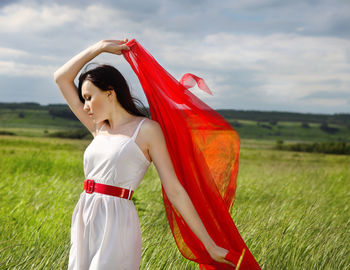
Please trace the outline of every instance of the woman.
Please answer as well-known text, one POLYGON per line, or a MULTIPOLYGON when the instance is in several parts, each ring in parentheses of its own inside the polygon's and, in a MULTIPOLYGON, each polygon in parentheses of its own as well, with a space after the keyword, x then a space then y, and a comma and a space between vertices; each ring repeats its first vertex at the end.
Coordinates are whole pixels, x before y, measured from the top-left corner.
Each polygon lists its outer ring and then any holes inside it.
POLYGON ((80 75, 78 90, 74 83, 74 79, 85 64, 101 53, 105 52, 120 55, 122 50, 129 50, 126 39, 122 41, 114 40, 103 40, 91 46, 75 56, 55 72, 54 77, 59 88, 66 101, 73 112, 92 134, 95 137, 84 153, 84 172, 87 179, 84 183, 85 192, 82 193, 73 213, 71 233, 71 245, 68 269, 139 269, 141 257, 141 235, 138 218, 135 207, 131 200, 132 191, 136 189, 152 161, 155 166, 168 198, 180 213, 196 236, 200 239, 213 260, 235 266, 225 258, 229 250, 217 246, 207 232, 188 195, 178 180, 176 175, 166 146, 165 139, 160 126, 157 122, 147 118, 135 107, 126 82, 120 73, 113 67, 106 65, 99 66, 80 75))

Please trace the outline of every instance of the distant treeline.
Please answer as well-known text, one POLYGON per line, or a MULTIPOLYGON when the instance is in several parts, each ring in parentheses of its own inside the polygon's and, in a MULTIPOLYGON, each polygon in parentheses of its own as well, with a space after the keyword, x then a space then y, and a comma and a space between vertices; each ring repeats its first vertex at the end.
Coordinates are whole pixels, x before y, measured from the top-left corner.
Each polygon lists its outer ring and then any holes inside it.
MULTIPOLYGON (((37 110, 48 111, 49 113, 53 118, 58 117, 64 118, 66 119, 75 120, 79 121, 71 110, 67 104, 56 104, 42 105, 38 103, 0 103, 0 110, 2 109, 23 110, 37 110)), ((149 110, 150 109, 146 108, 147 112, 150 114, 149 110)))
POLYGON ((265 122, 276 123, 279 121, 287 121, 311 123, 321 123, 336 124, 348 126, 350 125, 350 114, 341 113, 337 114, 322 114, 300 113, 288 112, 266 111, 257 111, 235 110, 232 109, 228 110, 219 109, 215 110, 225 118, 245 120, 252 120, 260 122, 265 122))
POLYGON ((86 129, 75 129, 77 130, 63 131, 54 132, 45 136, 48 137, 54 137, 62 138, 81 139, 92 139, 93 137, 90 132, 86 129))
MULTIPOLYGON (((227 109, 217 109, 216 111, 226 119, 231 119, 250 120, 260 122, 268 122, 276 124, 279 121, 290 121, 306 123, 318 123, 337 124, 350 127, 350 113, 322 114, 300 113, 287 112, 269 111, 255 111, 227 109)), ((60 117, 68 119, 77 119, 67 104, 56 104, 42 105, 38 103, 29 102, 25 103, 0 103, 0 109, 19 109, 42 110, 47 110, 53 117, 60 117)), ((150 113, 149 107, 145 109, 150 113)))
POLYGON ((345 142, 339 141, 341 142, 334 142, 312 143, 302 143, 290 144, 284 145, 283 140, 277 140, 276 143, 276 148, 280 150, 298 151, 301 152, 315 152, 319 153, 336 154, 341 154, 350 155, 350 144, 345 142))

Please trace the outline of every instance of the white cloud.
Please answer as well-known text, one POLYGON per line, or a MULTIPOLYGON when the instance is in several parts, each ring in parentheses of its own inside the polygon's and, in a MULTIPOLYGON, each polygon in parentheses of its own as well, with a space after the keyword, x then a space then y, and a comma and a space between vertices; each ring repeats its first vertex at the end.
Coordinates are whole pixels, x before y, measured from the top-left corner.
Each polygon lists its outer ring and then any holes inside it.
POLYGON ((16 57, 14 58, 26 56, 30 55, 26 52, 22 50, 14 49, 12 48, 0 47, 0 57, 3 58, 9 58, 16 57))
MULTIPOLYGON (((275 34, 263 36, 251 35, 237 35, 230 33, 220 33, 207 36, 202 40, 187 41, 185 45, 178 42, 170 46, 162 45, 161 49, 163 57, 170 63, 175 63, 179 67, 185 68, 190 61, 192 68, 196 64, 196 69, 211 68, 212 72, 211 76, 216 76, 224 72, 242 70, 249 70, 253 74, 253 79, 259 81, 259 85, 255 87, 255 91, 270 102, 289 102, 321 90, 326 91, 334 91, 334 84, 323 82, 328 81, 342 81, 343 83, 338 85, 337 91, 346 91, 350 82, 350 64, 347 57, 350 40, 332 37, 310 37, 293 34, 275 34)), ((226 84, 222 81, 216 81, 218 88, 226 84)), ((235 77, 230 78, 231 83, 235 83, 235 77)))
MULTIPOLYGON (((302 1, 250 0, 240 4, 226 2, 174 2, 150 1, 141 5, 134 2, 111 3, 96 4, 91 1, 80 5, 75 5, 65 1, 37 1, 5 5, 0 10, 0 32, 2 39, 0 50, 0 75, 23 77, 51 78, 54 71, 72 56, 100 39, 136 38, 157 59, 159 63, 178 79, 185 73, 189 72, 204 78, 215 95, 211 96, 196 88, 190 90, 203 100, 218 107, 233 107, 237 106, 254 108, 260 104, 264 107, 291 107, 293 103, 317 106, 330 108, 350 104, 348 96, 341 98, 335 94, 349 92, 350 52, 350 41, 344 33, 349 33, 343 26, 348 19, 349 9, 346 5, 333 5, 326 0, 312 6, 307 2, 302 1), (317 96, 319 92, 336 93, 331 97, 317 96), (334 31, 334 35, 330 35, 329 31, 334 31)), ((120 60, 103 53, 98 59, 111 63, 120 60)))
POLYGON ((348 102, 350 101, 343 99, 336 98, 332 99, 328 99, 314 98, 310 100, 310 103, 314 105, 318 105, 324 107, 331 107, 344 106, 350 103, 348 102))
POLYGON ((23 32, 28 31, 33 33, 34 32, 42 31, 50 29, 53 27, 59 26, 64 24, 75 20, 78 11, 67 6, 63 6, 55 4, 48 6, 41 6, 37 5, 31 6, 27 6, 23 4, 12 4, 6 6, 1 10, 0 17, 0 32, 23 32))
POLYGON ((18 33, 29 32, 33 33, 38 32, 42 32, 48 30, 52 30, 52 34, 56 34, 54 30, 72 23, 71 27, 77 27, 81 29, 92 29, 101 28, 102 25, 108 27, 112 25, 116 25, 120 26, 125 22, 121 13, 117 9, 113 9, 106 6, 92 4, 88 5, 83 8, 72 7, 67 5, 52 4, 27 6, 19 3, 5 6, 1 11, 0 16, 0 32, 7 33, 7 32, 18 33))
POLYGON ((11 77, 18 77, 20 78, 29 76, 32 77, 48 77, 48 76, 52 77, 54 72, 57 68, 58 67, 45 65, 29 64, 20 63, 13 61, 1 61, 0 59, 0 75, 5 75, 11 77))

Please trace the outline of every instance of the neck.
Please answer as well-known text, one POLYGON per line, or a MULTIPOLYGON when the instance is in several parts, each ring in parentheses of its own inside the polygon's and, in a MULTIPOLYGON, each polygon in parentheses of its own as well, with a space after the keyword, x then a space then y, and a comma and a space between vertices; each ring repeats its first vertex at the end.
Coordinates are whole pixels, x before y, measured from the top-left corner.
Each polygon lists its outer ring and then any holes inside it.
POLYGON ((135 119, 136 116, 132 115, 119 105, 111 107, 113 108, 110 112, 107 119, 104 120, 108 120, 109 124, 111 130, 116 130, 121 126, 135 119))

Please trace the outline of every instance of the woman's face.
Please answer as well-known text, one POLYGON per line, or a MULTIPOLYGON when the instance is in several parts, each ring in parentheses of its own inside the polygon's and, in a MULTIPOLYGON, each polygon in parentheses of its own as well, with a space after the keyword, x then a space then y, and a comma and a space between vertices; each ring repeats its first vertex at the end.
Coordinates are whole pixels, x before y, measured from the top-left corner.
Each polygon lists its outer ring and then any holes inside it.
POLYGON ((91 82, 89 80, 85 80, 82 85, 82 95, 85 101, 84 105, 84 109, 95 122, 98 123, 107 119, 107 114, 109 105, 107 96, 109 92, 107 91, 102 91, 91 82))

